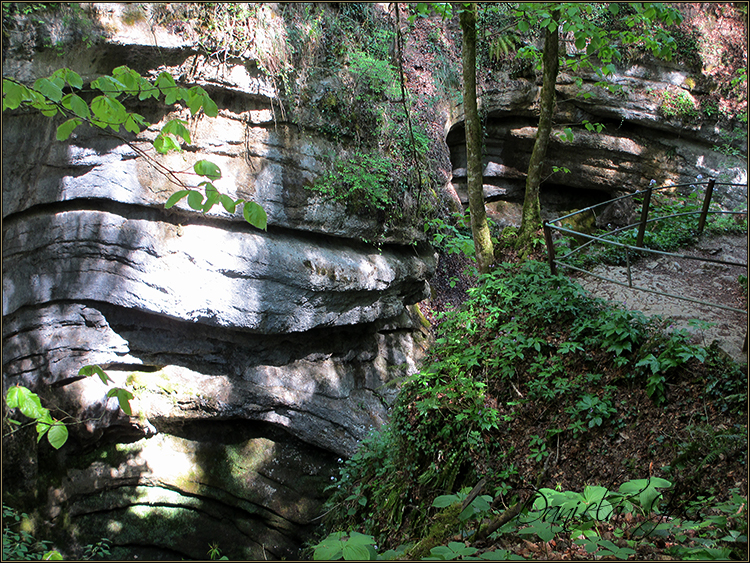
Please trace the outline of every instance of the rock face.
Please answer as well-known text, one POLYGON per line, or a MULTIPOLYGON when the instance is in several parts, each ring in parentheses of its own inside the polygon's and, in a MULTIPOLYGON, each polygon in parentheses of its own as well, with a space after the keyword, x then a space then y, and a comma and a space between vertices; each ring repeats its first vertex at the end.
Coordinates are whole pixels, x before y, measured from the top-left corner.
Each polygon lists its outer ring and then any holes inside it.
MULTIPOLYGON (((563 73, 558 77, 555 122, 547 153, 541 197, 543 219, 551 219, 571 210, 597 204, 621 195, 646 188, 653 178, 659 186, 694 184, 698 175, 727 184, 747 184, 746 144, 736 146, 737 156, 727 156, 715 148, 723 143, 716 122, 695 121, 666 117, 660 109, 662 100, 657 93, 668 91, 684 92, 691 96, 692 73, 687 69, 672 67, 663 62, 646 61, 620 70, 610 80, 623 88, 619 95, 595 85, 596 75, 582 75, 583 86, 578 88, 572 77, 563 73), (586 130, 584 121, 604 125, 602 132, 586 130), (571 141, 563 136, 564 129, 570 127, 574 133, 571 141), (554 171, 556 167, 569 169, 568 173, 554 171)), ((486 92, 481 101, 487 115, 484 170, 485 195, 490 210, 505 224, 519 224, 528 163, 535 140, 541 84, 532 79, 518 78, 502 82, 502 86, 486 92)), ((468 201, 466 190, 466 162, 462 116, 459 110, 449 125, 447 139, 454 169, 452 184, 464 203, 468 201)), ((730 210, 746 204, 746 187, 724 186, 717 191, 714 199, 730 210)), ((603 209, 606 219, 626 225, 627 210, 603 209)))
MULTIPOLYGON (((40 393, 46 403, 84 421, 59 453, 21 433, 8 440, 3 482, 20 496, 36 494, 51 535, 68 554, 105 536, 113 541, 113 557, 202 559, 213 542, 232 559, 292 558, 319 517, 324 494, 341 457, 350 456, 368 432, 384 423, 401 379, 414 372, 428 342, 412 305, 426 297, 437 259, 418 225, 394 224, 387 233, 376 216, 349 214, 344 205, 316 199, 306 187, 327 170, 340 148, 317 133, 274 119, 275 87, 247 61, 239 60, 215 67, 173 36, 154 39, 130 27, 97 49, 73 49, 63 58, 43 51, 26 58, 20 46, 4 66, 4 75, 28 82, 66 65, 88 81, 126 63, 145 75, 168 69, 188 85, 202 84, 220 106, 219 118, 191 120, 187 111, 169 114, 148 105, 132 108, 157 125, 176 116, 190 121, 193 144, 189 151, 155 158, 173 170, 189 170, 201 158, 217 163, 224 172, 216 187, 231 195, 259 202, 269 215, 268 231, 260 231, 218 208, 205 216, 182 204, 168 211, 163 204, 177 188, 122 140, 85 128, 64 144, 55 140, 56 121, 19 112, 3 115, 3 342, 4 390, 21 383, 40 393), (80 366, 100 364, 118 385, 134 392, 132 417, 125 416, 99 379, 77 377, 80 366), (363 240, 380 240, 379 248, 363 240)), ((153 139, 155 130, 146 130, 135 142, 153 139)))
MULTIPOLYGON (((167 211, 163 206, 176 187, 122 139, 81 127, 65 144, 55 141, 57 122, 29 113, 7 112, 3 115, 3 389, 21 383, 40 393, 46 403, 82 420, 63 449, 55 453, 29 429, 4 440, 3 489, 36 507, 49 535, 71 556, 80 556, 80 547, 106 536, 113 544, 112 558, 204 558, 211 543, 232 559, 292 558, 319 517, 324 493, 340 457, 350 456, 368 432, 385 421, 401 380, 415 371, 428 342, 413 304, 426 297, 437 260, 419 225, 404 219, 385 226, 377 214, 352 214, 345 205, 316 197, 308 189, 346 149, 322 135, 313 118, 304 126, 284 121, 277 85, 250 58, 207 59, 180 36, 148 25, 119 4, 98 4, 97 28, 108 40, 89 49, 57 21, 42 27, 25 18, 9 33, 2 74, 29 84, 63 66, 76 70, 86 83, 124 63, 147 77, 167 69, 183 86, 202 85, 219 105, 218 118, 192 118, 189 112, 144 103, 133 108, 155 125, 130 142, 152 141, 161 123, 176 116, 189 122, 193 142, 188 151, 155 158, 157 163, 182 172, 202 158, 219 164, 224 176, 215 184, 223 192, 262 204, 270 221, 265 233, 218 208, 203 216, 182 203, 167 211), (116 385, 133 390, 133 417, 125 416, 99 379, 78 377, 78 369, 89 364, 102 365, 116 385), (62 43, 62 55, 41 45, 62 43)), ((678 69, 633 67, 617 76, 629 95, 617 97, 593 88, 594 77, 584 77, 593 98, 558 102, 556 122, 577 125, 573 142, 553 138, 546 165, 570 168, 570 174, 554 174, 541 191, 545 214, 570 208, 571 196, 591 204, 657 182, 690 183, 698 173, 746 183, 745 161, 708 150, 717 140, 716 131, 665 120, 645 88, 682 88, 688 75, 678 69), (583 129, 583 119, 608 125, 600 135, 583 129)), ((539 83, 519 78, 485 94, 482 101, 488 117, 485 188, 488 204, 507 225, 518 221, 527 164, 535 133, 539 83)), ((466 180, 461 113, 454 111, 445 128, 453 169, 452 187, 461 195, 466 180)), ((558 100, 575 98, 572 77, 559 77, 558 100)), ((722 196, 730 207, 747 195, 724 190, 722 196)), ((319 92, 337 87, 336 77, 328 77, 319 92)))

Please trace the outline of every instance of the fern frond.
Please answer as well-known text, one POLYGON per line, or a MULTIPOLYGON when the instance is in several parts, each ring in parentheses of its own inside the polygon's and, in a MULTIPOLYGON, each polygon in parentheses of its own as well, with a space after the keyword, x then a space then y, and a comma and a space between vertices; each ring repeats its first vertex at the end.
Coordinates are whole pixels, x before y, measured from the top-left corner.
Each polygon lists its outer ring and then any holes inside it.
POLYGON ((514 34, 503 34, 494 38, 489 48, 490 55, 494 60, 498 60, 509 55, 509 54, 517 49, 518 41, 514 34))

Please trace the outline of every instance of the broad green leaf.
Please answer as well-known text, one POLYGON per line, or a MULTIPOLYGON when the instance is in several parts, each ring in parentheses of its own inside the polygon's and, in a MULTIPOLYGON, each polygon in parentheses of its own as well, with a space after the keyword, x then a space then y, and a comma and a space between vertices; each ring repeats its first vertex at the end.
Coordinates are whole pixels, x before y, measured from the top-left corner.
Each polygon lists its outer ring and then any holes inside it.
POLYGON ((180 152, 182 150, 179 144, 172 137, 164 135, 160 133, 156 138, 153 143, 155 150, 161 154, 165 154, 173 150, 180 152))
POLYGON ((522 33, 526 33, 529 29, 529 25, 527 21, 523 20, 522 20, 518 22, 517 29, 522 33))
POLYGON ((62 88, 57 84, 47 78, 40 78, 34 82, 34 89, 39 92, 47 98, 55 102, 59 102, 63 98, 62 88))
POLYGON ((116 98, 123 92, 127 90, 126 85, 113 77, 104 75, 98 78, 92 82, 91 86, 99 90, 112 99, 116 98))
POLYGON ((236 201, 232 199, 232 198, 225 194, 220 194, 220 200, 222 204, 226 211, 233 214, 236 210, 236 206, 241 200, 236 201))
POLYGON ((186 99, 188 95, 188 90, 184 88, 179 87, 175 87, 167 90, 165 94, 165 103, 168 105, 173 105, 176 101, 186 99))
POLYGON ((343 532, 334 532, 329 535, 315 547, 314 554, 314 560, 336 560, 342 557, 342 552, 344 543, 341 539, 347 535, 343 532))
POLYGON ((59 141, 63 141, 68 139, 76 127, 83 123, 81 119, 75 118, 71 118, 66 121, 59 126, 56 131, 56 139, 59 141))
POLYGON ((192 189, 188 195, 188 205, 193 209, 197 211, 201 211, 203 206, 203 195, 199 192, 192 189))
POLYGON ((206 200, 201 211, 206 214, 215 204, 219 202, 220 195, 214 186, 210 183, 206 183, 206 200))
POLYGON ((48 432, 55 422, 49 413, 49 411, 45 409, 45 411, 42 416, 37 419, 36 429, 38 434, 37 439, 38 442, 41 441, 42 437, 48 432))
POLYGON ((246 221, 252 225, 262 230, 266 230, 267 226, 267 215, 262 206, 254 202, 245 202, 243 209, 243 215, 246 221))
POLYGON ((188 92, 188 96, 186 102, 191 113, 191 115, 196 115, 204 103, 204 99, 207 95, 205 91, 199 86, 193 86, 188 92))
POLYGON ((357 544, 352 544, 350 541, 344 544, 342 552, 344 560, 355 561, 365 561, 370 559, 368 550, 366 546, 357 544))
POLYGON ((118 401, 120 407, 127 416, 132 416, 132 411, 129 402, 133 397, 132 393, 122 388, 113 388, 107 393, 107 397, 116 397, 118 401))
POLYGON ((610 2, 609 4, 608 2, 608 8, 611 13, 616 16, 619 12, 619 6, 618 4, 614 2, 610 2))
POLYGON ((125 107, 117 99, 107 96, 97 96, 91 103, 91 111, 98 120, 106 124, 114 130, 118 131, 121 124, 127 120, 128 113, 125 107))
POLYGON ((459 501, 461 499, 457 496, 459 495, 452 494, 448 495, 441 495, 437 497, 433 501, 432 506, 438 508, 444 508, 459 501))
POLYGON ((194 168, 195 173, 201 176, 207 177, 212 180, 219 180, 222 176, 220 169, 217 165, 209 161, 205 160, 200 160, 195 163, 194 168))
POLYGON ((30 99, 30 94, 28 88, 22 85, 6 79, 3 79, 3 112, 7 109, 16 109, 21 103, 30 99))
POLYGON ((49 442, 52 447, 56 449, 60 449, 66 442, 68 438, 68 431, 65 425, 61 423, 57 422, 50 427, 47 436, 49 442))
POLYGON ((320 544, 315 548, 313 556, 315 560, 331 561, 340 559, 343 554, 343 549, 344 543, 340 541, 326 543, 325 542, 320 544))
POLYGON ((188 122, 178 119, 172 119, 163 126, 161 130, 161 134, 164 135, 170 134, 175 136, 184 140, 186 144, 191 144, 191 139, 189 131, 186 126, 188 122))
POLYGON ((81 77, 74 71, 68 68, 62 68, 54 72, 52 76, 60 79, 72 87, 77 89, 81 89, 83 85, 83 81, 81 77))
POLYGON ((125 89, 129 94, 134 95, 139 91, 139 80, 140 76, 138 73, 126 66, 120 66, 113 70, 112 74, 118 81, 124 85, 125 89))
POLYGON ((127 118, 124 124, 125 129, 130 132, 136 134, 140 133, 141 129, 140 125, 139 125, 137 117, 141 117, 133 114, 127 116, 127 118))
POLYGON ((169 197, 165 205, 165 208, 168 209, 174 206, 178 202, 182 199, 190 194, 190 190, 181 190, 176 192, 169 197))
POLYGON ((140 82, 140 89, 139 100, 145 100, 149 98, 153 98, 158 99, 159 95, 159 89, 149 82, 144 79, 144 80, 140 82))
POLYGON ((203 100, 203 110, 206 116, 211 117, 218 117, 218 107, 216 103, 206 94, 203 100))
POLYGON ((166 94, 169 89, 176 88, 176 84, 171 74, 165 71, 161 72, 157 78, 155 85, 161 90, 162 94, 166 94))
POLYGON ((79 369, 78 374, 85 377, 89 377, 96 374, 105 385, 112 380, 100 366, 96 365, 86 365, 79 369))
POLYGON ((53 551, 46 552, 43 557, 42 560, 55 560, 62 561, 63 559, 62 555, 57 551, 53 550, 53 551))
POLYGON ((86 118, 90 118, 90 112, 88 104, 80 96, 71 93, 62 98, 61 103, 65 108, 70 110, 80 117, 86 118))
POLYGON ((50 413, 46 408, 42 407, 41 402, 38 396, 27 388, 22 386, 16 386, 11 388, 6 396, 6 402, 9 408, 18 408, 25 416, 39 420, 50 413))
POLYGON ((14 386, 8 389, 6 396, 6 404, 9 409, 17 408, 19 404, 21 394, 29 391, 25 387, 19 386, 14 386))

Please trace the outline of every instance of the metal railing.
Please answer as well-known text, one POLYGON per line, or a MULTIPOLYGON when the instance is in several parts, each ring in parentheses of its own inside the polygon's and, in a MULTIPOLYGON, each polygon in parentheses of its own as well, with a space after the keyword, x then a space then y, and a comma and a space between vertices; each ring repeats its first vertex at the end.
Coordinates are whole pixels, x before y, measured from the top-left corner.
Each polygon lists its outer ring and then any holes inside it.
MULTIPOLYGON (((551 274, 556 275, 558 266, 583 273, 614 284, 667 297, 732 311, 747 315, 747 311, 721 304, 713 303, 633 285, 630 256, 632 251, 636 256, 646 253, 732 266, 740 266, 747 269, 748 263, 744 263, 693 256, 650 249, 643 246, 643 242, 647 224, 675 217, 699 215, 698 236, 702 235, 708 214, 746 214, 748 211, 710 211, 710 206, 714 188, 717 184, 714 179, 710 179, 707 183, 674 185, 655 188, 653 180, 647 189, 628 194, 569 214, 551 221, 543 221, 543 227, 551 274), (640 221, 609 231, 599 236, 573 230, 558 224, 576 215, 588 212, 593 213, 595 209, 624 199, 637 197, 643 194, 643 200, 640 221), (597 242, 625 249, 627 283, 605 277, 563 261, 597 242), (661 216, 649 219, 650 202, 653 191, 697 186, 706 184, 706 190, 701 210, 661 216), (556 258, 552 230, 582 238, 589 239, 560 258, 556 258), (617 234, 638 227, 635 246, 607 239, 617 234)), ((727 186, 746 186, 746 184, 719 184, 727 186)))

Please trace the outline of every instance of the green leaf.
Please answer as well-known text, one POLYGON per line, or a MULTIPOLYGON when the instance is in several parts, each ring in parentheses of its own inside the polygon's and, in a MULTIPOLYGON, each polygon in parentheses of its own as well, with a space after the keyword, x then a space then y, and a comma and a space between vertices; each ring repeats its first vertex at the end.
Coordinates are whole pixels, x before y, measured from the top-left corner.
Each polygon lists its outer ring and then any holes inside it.
POLYGON ((90 112, 88 104, 79 96, 71 93, 62 98, 61 103, 65 108, 73 112, 79 117, 88 118, 90 117, 90 112))
POLYGON ((20 395, 25 392, 29 392, 29 390, 24 387, 20 386, 12 386, 8 391, 6 395, 6 404, 9 409, 17 408, 19 404, 20 399, 20 395))
POLYGON ((190 194, 192 190, 181 190, 176 192, 169 197, 165 205, 165 208, 168 209, 174 206, 178 202, 182 199, 190 194))
POLYGON ((122 388, 113 388, 107 393, 107 397, 116 397, 118 401, 120 407, 127 416, 132 416, 132 411, 129 402, 133 397, 132 393, 122 388))
POLYGON ((48 432, 55 422, 50 415, 48 410, 45 409, 45 411, 42 416, 37 419, 36 429, 38 434, 37 439, 38 442, 41 441, 42 437, 48 432))
POLYGON ((365 545, 353 544, 350 542, 346 542, 343 547, 342 553, 345 560, 356 561, 361 561, 370 560, 369 551, 365 545))
POLYGON ((188 90, 184 88, 176 87, 170 89, 166 91, 165 98, 165 103, 168 105, 173 105, 177 100, 185 99, 188 95, 188 90))
POLYGON ((517 29, 522 33, 526 33, 529 29, 529 25, 527 21, 523 20, 522 20, 518 22, 517 29))
POLYGON ((169 72, 164 71, 159 74, 157 78, 155 85, 157 87, 161 90, 162 94, 166 94, 169 89, 176 88, 176 84, 173 77, 169 72))
POLYGON ((55 560, 62 561, 63 559, 62 555, 57 551, 53 550, 52 551, 46 552, 43 557, 42 560, 55 560))
POLYGON ((198 160, 194 166, 194 170, 198 175, 203 176, 215 181, 221 178, 222 174, 219 167, 215 164, 209 161, 205 160, 198 160))
POLYGON ((47 436, 49 442, 52 447, 56 449, 60 449, 66 442, 68 438, 68 431, 65 425, 61 423, 57 422, 50 427, 47 436))
POLYGON ((649 354, 649 355, 637 362, 636 367, 648 366, 653 374, 655 374, 659 372, 661 368, 661 365, 659 361, 653 354, 649 354))
POLYGON ((32 392, 28 388, 21 386, 15 386, 10 388, 6 396, 6 402, 9 408, 18 408, 26 416, 37 420, 42 419, 45 415, 49 416, 49 411, 41 405, 38 395, 32 392))
POLYGON ((166 135, 170 134, 182 139, 189 145, 191 143, 191 139, 189 131, 186 126, 188 122, 178 119, 172 119, 163 126, 160 133, 162 135, 166 135))
POLYGON ((197 211, 201 211, 203 206, 203 195, 199 192, 192 189, 188 195, 188 205, 193 209, 197 211))
POLYGON ((243 209, 243 215, 246 221, 252 225, 262 230, 266 230, 267 226, 267 215, 262 206, 254 202, 245 202, 243 209))
POLYGON ((135 114, 129 114, 124 124, 125 129, 130 132, 136 134, 140 133, 142 124, 145 123, 141 115, 135 114))
POLYGON ((159 95, 159 89, 149 82, 145 80, 140 81, 140 89, 139 100, 145 100, 151 98, 158 99, 159 95))
POLYGON ((118 80, 110 76, 101 76, 92 82, 91 86, 99 90, 105 94, 105 96, 113 99, 119 96, 122 92, 127 90, 126 86, 118 80))
POLYGON ((437 497, 433 500, 432 506, 438 508, 444 508, 461 500, 458 495, 451 494, 449 495, 441 495, 437 497))
POLYGON ((209 96, 203 88, 199 86, 195 86, 189 89, 186 101, 192 115, 196 115, 205 104, 206 100, 210 100, 209 96))
POLYGON ((182 150, 180 146, 173 137, 164 135, 160 133, 156 138, 153 143, 155 150, 161 154, 165 154, 173 150, 180 152, 182 150))
POLYGON ((47 78, 40 78, 34 82, 34 89, 39 92, 47 98, 55 102, 59 102, 63 96, 62 89, 59 85, 47 78))
POLYGON ((78 374, 85 377, 89 377, 93 375, 97 375, 104 384, 113 381, 100 366, 96 365, 86 365, 79 369, 78 374))
POLYGON ((140 91, 139 83, 139 79, 142 78, 138 73, 126 66, 120 66, 113 70, 112 75, 123 85, 126 92, 131 95, 134 95, 140 91))
POLYGON ((235 201, 229 196, 225 194, 220 194, 220 200, 223 206, 227 212, 231 213, 235 213, 236 207, 237 204, 243 200, 239 200, 235 201))
POLYGON ((206 200, 203 206, 202 211, 205 215, 215 204, 219 202, 220 196, 219 192, 216 189, 211 183, 206 182, 206 200))
POLYGON ((71 118, 66 121, 59 126, 56 131, 56 139, 59 141, 63 141, 68 139, 76 127, 83 123, 81 119, 75 118, 71 118))
POLYGON ((207 95, 205 95, 203 101, 203 110, 206 116, 211 117, 218 117, 218 108, 216 103, 207 95))
POLYGON ((328 535, 325 539, 315 546, 314 553, 314 560, 337 560, 341 558, 343 554, 344 541, 340 538, 346 537, 344 532, 335 532, 328 535))
POLYGON ((74 71, 68 68, 62 68, 54 72, 52 76, 60 79, 72 87, 77 89, 81 89, 83 85, 83 81, 81 77, 74 71))
POLYGON ((22 85, 6 79, 3 79, 3 112, 7 109, 16 109, 23 102, 31 99, 30 92, 28 88, 22 85))
POLYGON ((91 103, 91 110, 95 117, 100 121, 111 127, 113 130, 118 131, 120 126, 127 119, 128 113, 125 107, 117 99, 107 96, 97 96, 91 103))

